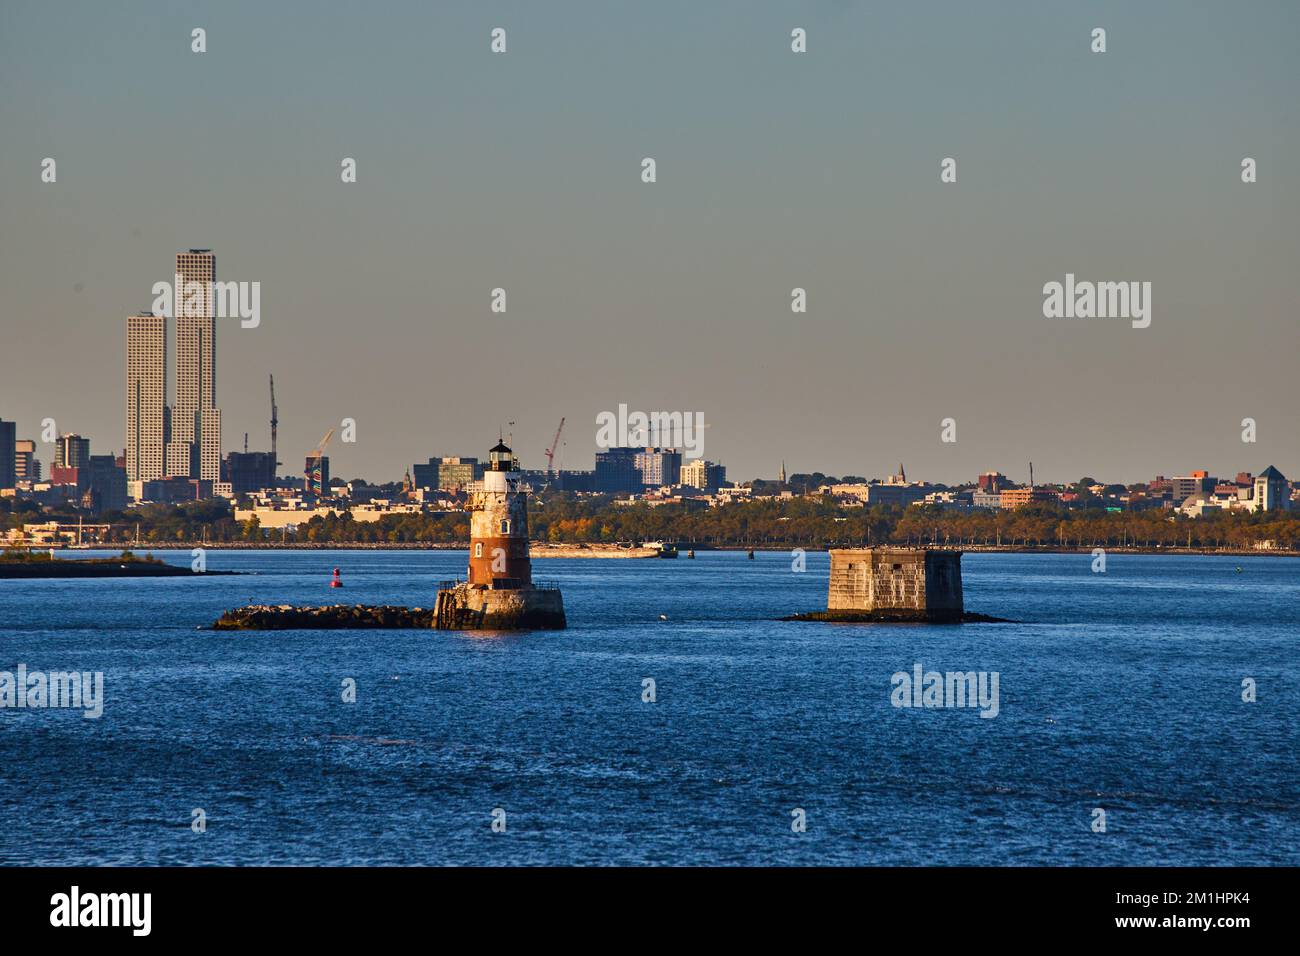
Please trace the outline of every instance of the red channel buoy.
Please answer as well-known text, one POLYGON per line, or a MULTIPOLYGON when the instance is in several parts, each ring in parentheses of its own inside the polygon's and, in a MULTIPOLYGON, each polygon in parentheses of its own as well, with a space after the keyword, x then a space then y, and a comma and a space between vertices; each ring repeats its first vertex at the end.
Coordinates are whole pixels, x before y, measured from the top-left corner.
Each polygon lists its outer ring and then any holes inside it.
POLYGON ((336 567, 333 570, 333 576, 330 582, 330 588, 340 588, 344 586, 340 578, 340 569, 336 567))

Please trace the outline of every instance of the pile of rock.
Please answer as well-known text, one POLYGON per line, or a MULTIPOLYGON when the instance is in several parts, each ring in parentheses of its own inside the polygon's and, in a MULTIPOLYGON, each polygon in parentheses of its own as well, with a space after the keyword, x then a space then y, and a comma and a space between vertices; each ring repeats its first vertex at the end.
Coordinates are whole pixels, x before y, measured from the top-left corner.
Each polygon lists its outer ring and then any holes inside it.
POLYGON ((213 625, 213 630, 265 630, 282 629, 433 628, 435 615, 433 609, 413 608, 398 606, 334 605, 321 607, 284 605, 250 605, 225 612, 213 625))

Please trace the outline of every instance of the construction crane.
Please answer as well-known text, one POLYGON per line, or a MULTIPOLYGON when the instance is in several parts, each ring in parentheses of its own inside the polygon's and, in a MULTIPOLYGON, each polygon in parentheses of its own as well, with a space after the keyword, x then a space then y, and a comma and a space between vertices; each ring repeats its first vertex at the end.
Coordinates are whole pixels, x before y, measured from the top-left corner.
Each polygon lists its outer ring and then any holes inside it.
POLYGON ((325 451, 333 437, 335 429, 331 427, 318 444, 309 457, 313 457, 318 458, 323 457, 325 451))
POLYGON ((559 445, 560 436, 565 423, 565 417, 562 417, 550 447, 545 452, 548 463, 548 474, 554 474, 553 460, 555 452, 559 445))
MULTIPOLYGON (((634 445, 642 444, 636 440, 638 436, 644 434, 647 441, 651 442, 654 447, 660 447, 661 436, 658 422, 653 422, 654 431, 651 430, 652 425, 648 423, 647 425, 639 427, 629 433, 628 440, 634 445)), ((703 429, 712 428, 712 423, 704 423, 697 426, 698 428, 703 429)))
POLYGON ((281 464, 278 459, 277 452, 277 439, 278 411, 275 400, 274 383, 273 375, 270 375, 270 389, 271 411, 270 427, 271 429, 271 452, 274 464, 277 467, 281 464))

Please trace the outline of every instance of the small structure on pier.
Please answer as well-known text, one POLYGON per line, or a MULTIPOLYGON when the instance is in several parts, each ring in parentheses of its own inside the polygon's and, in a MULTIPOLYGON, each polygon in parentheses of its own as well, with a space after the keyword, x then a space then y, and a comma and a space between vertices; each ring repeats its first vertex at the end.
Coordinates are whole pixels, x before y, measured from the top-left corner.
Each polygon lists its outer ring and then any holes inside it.
POLYGON ((961 621, 964 610, 960 559, 961 552, 945 550, 889 548, 878 548, 830 550, 831 566, 827 606, 828 612, 861 612, 892 620, 961 621))
POLYGON ((561 629, 567 627, 561 593, 557 587, 536 584, 532 579, 527 508, 528 488, 521 483, 517 461, 502 441, 492 448, 482 481, 470 484, 467 508, 471 515, 471 537, 467 581, 443 583, 438 592, 434 626, 439 629, 521 630, 526 629, 561 629))
POLYGON ((941 623, 977 622, 1002 623, 1004 619, 966 612, 964 608, 959 551, 886 547, 830 550, 831 565, 826 610, 792 615, 782 620, 823 621, 854 623, 887 622, 918 622, 941 623))

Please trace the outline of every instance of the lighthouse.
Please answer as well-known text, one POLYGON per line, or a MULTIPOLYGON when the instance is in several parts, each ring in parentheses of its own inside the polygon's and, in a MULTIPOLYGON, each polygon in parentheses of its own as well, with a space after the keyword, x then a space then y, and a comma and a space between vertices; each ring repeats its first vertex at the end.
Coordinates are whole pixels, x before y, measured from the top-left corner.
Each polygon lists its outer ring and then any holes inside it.
POLYGON ((489 452, 488 463, 482 481, 471 487, 469 506, 471 517, 468 583, 470 587, 480 586, 490 589, 524 589, 532 586, 526 491, 521 490, 518 466, 511 450, 500 441, 489 452))
POLYGON ((560 629, 566 626, 561 592, 556 587, 536 584, 532 579, 527 506, 528 488, 521 480, 517 459, 501 440, 489 452, 487 467, 481 481, 470 483, 467 509, 470 513, 470 549, 466 581, 448 582, 439 588, 434 626, 439 629, 489 629, 493 630, 560 629))

